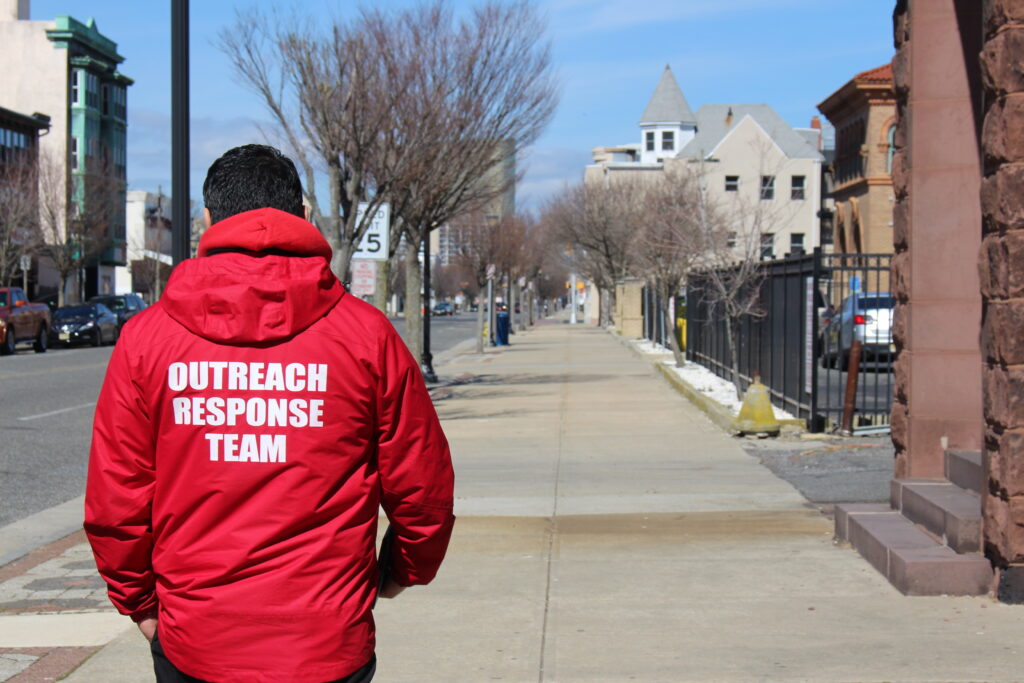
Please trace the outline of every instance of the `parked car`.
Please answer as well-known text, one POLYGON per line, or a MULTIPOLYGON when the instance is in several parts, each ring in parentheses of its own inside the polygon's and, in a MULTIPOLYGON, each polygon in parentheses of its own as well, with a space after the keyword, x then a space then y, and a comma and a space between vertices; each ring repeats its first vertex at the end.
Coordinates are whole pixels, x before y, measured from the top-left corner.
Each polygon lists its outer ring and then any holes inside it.
POLYGON ((822 357, 822 366, 838 366, 843 370, 848 370, 850 351, 853 340, 858 340, 862 343, 861 364, 888 363, 895 350, 892 337, 892 317, 894 300, 891 294, 880 292, 858 292, 845 298, 836 313, 831 318, 825 331, 825 351, 822 357))
POLYGON ((117 340, 120 327, 117 316, 103 304, 96 302, 62 307, 54 312, 51 342, 55 344, 70 345, 76 343, 88 342, 95 347, 108 342, 112 344, 117 340))
POLYGON ((454 308, 451 302, 441 301, 434 305, 431 313, 436 316, 449 316, 454 315, 454 308))
POLYGON ((47 350, 48 336, 51 324, 51 311, 45 304, 28 302, 23 290, 18 287, 0 288, 0 354, 7 355, 15 353, 17 343, 31 341, 36 352, 41 354, 47 350))
POLYGON ((117 316, 119 327, 123 325, 136 314, 148 306, 140 296, 131 293, 120 295, 101 295, 95 296, 89 299, 89 303, 101 303, 109 309, 117 316))

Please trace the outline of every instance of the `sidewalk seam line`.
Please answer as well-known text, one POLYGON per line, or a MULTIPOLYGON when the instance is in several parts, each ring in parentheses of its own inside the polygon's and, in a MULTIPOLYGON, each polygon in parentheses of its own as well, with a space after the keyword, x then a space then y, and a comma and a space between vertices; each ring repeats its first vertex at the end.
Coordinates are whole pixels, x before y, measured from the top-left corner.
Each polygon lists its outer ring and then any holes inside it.
MULTIPOLYGON (((547 557, 547 569, 545 590, 544 609, 541 637, 541 644, 538 678, 538 683, 544 683, 545 670, 546 646, 549 616, 554 540, 557 529, 558 511, 558 498, 561 460, 563 451, 568 387, 568 374, 564 374, 562 382, 562 394, 560 404, 560 414, 554 478, 552 515, 549 533, 547 557)), ((568 348, 571 343, 571 338, 566 346, 566 356, 569 355, 568 348)))

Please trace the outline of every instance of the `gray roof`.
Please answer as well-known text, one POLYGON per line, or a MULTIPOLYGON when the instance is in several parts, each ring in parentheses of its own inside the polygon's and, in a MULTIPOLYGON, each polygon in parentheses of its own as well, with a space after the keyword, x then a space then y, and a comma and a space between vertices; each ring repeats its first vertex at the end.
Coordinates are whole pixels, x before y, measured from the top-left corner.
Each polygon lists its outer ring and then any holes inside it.
POLYGON ((822 155, 811 141, 784 121, 768 104, 712 104, 701 106, 696 115, 697 129, 695 137, 677 154, 678 158, 695 158, 708 156, 734 127, 748 115, 763 128, 788 158, 798 158, 823 159, 822 155), (731 109, 732 115, 730 122, 726 124, 726 118, 731 109))
POLYGON ((697 121, 669 67, 667 65, 640 120, 640 125, 666 122, 695 124, 697 121))

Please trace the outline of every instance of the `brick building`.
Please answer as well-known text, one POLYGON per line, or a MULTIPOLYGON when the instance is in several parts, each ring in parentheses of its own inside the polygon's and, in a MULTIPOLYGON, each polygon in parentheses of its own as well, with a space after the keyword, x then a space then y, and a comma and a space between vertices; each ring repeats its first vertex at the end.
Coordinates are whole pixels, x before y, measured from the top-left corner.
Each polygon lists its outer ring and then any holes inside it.
POLYGON ((891 64, 886 64, 857 75, 819 104, 818 108, 834 126, 836 135, 832 196, 835 202, 834 243, 836 252, 851 253, 893 253, 892 220, 893 199, 891 169, 895 146, 895 95, 893 89, 891 64))

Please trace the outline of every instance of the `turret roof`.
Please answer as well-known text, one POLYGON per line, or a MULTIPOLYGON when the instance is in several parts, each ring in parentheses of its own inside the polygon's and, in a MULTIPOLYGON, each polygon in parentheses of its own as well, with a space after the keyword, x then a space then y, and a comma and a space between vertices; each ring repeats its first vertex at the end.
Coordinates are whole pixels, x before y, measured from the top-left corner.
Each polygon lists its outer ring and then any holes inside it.
POLYGON ((669 66, 667 65, 640 120, 640 125, 655 123, 665 123, 669 122, 696 125, 696 119, 685 98, 669 66))

